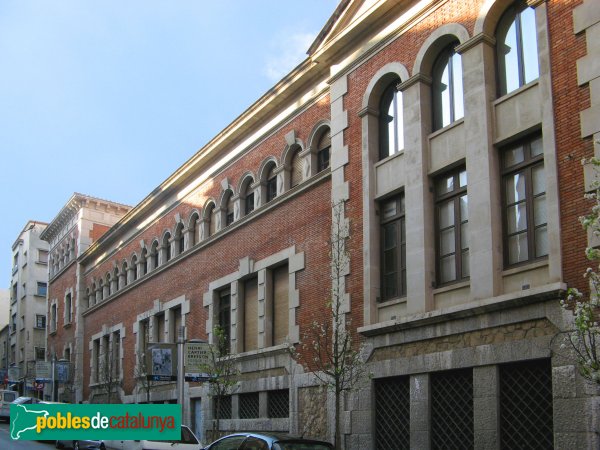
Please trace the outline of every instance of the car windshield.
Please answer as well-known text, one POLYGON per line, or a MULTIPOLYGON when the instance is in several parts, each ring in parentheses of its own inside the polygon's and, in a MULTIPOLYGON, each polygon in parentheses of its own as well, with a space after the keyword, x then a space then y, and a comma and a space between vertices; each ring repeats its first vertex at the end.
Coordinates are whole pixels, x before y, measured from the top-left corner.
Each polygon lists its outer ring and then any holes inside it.
POLYGON ((15 400, 16 398, 16 391, 15 393, 9 392, 5 392, 3 396, 3 401, 6 402, 11 402, 15 400))
POLYGON ((34 399, 33 399, 29 397, 19 397, 12 402, 12 403, 17 404, 29 404, 34 403, 34 399))

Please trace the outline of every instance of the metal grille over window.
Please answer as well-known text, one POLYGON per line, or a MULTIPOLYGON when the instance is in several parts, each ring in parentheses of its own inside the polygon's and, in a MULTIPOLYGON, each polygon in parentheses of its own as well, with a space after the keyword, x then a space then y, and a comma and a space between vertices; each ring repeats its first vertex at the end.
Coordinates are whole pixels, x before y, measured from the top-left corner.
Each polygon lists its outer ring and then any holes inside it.
POLYGON ((530 362, 506 365, 500 368, 500 410, 501 448, 506 449, 520 448, 535 449, 553 449, 553 414, 551 369, 549 360, 542 360, 530 362))
POLYGON ((474 447, 473 391, 472 369, 443 372, 432 374, 431 379, 431 449, 462 449, 474 447))
POLYGON ((268 391, 268 416, 271 418, 285 418, 289 417, 289 390, 279 390, 277 391, 268 391))
POLYGON ((239 394, 239 415, 241 419, 250 419, 259 417, 259 393, 248 393, 246 394, 239 394))
POLYGON ((410 386, 408 377, 393 378, 380 380, 375 380, 375 405, 376 439, 376 449, 380 450, 395 449, 410 449, 410 386))
MULTIPOLYGON (((232 399, 230 395, 220 397, 220 404, 219 419, 232 419, 232 399)), ((215 397, 214 404, 214 410, 213 414, 216 418, 217 414, 217 400, 215 397)))

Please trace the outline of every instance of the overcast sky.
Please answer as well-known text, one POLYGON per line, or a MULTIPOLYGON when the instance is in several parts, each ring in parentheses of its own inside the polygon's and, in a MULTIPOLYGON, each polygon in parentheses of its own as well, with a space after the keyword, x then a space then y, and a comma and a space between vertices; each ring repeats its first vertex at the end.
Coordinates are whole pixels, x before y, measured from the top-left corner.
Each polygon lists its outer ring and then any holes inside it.
POLYGON ((338 0, 116 0, 1 0, 0 5, 0 209, 0 288, 10 287, 11 246, 28 220, 51 221, 74 191, 134 206, 214 136, 306 57, 306 51, 335 8, 338 0))

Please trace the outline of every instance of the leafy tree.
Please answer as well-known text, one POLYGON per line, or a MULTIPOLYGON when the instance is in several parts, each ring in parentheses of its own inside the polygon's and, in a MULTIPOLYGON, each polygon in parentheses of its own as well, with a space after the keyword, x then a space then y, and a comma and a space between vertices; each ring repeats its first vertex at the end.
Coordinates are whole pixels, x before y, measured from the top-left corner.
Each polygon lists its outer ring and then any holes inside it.
POLYGON ((215 420, 213 423, 213 439, 219 438, 220 433, 221 403, 223 398, 228 395, 231 395, 237 383, 239 373, 235 359, 229 352, 229 337, 223 328, 218 325, 213 328, 213 343, 209 347, 209 363, 204 372, 211 374, 211 378, 208 381, 211 395, 215 404, 215 420))
MULTIPOLYGON (((566 343, 574 352, 581 373, 583 377, 595 383, 600 384, 600 328, 599 324, 600 302, 600 273, 590 266, 583 275, 589 282, 589 294, 585 295, 576 288, 568 288, 566 301, 560 301, 563 308, 572 310, 574 317, 574 329, 567 332, 566 343)), ((585 230, 596 239, 600 238, 600 181, 595 181, 593 185, 594 191, 585 196, 592 204, 591 210, 587 215, 580 217, 580 222, 585 230)), ((600 264, 600 249, 591 247, 586 249, 586 256, 589 261, 595 264, 600 264)), ((597 172, 600 165, 600 159, 592 158, 583 162, 585 164, 592 164, 597 172)))
POLYGON ((370 375, 366 365, 364 344, 353 332, 352 322, 346 302, 345 285, 345 278, 349 271, 350 259, 346 244, 350 236, 350 224, 344 217, 344 203, 340 202, 332 206, 332 227, 330 245, 331 284, 330 299, 326 302, 327 314, 317 315, 301 336, 301 344, 290 349, 293 358, 307 370, 311 370, 319 383, 334 394, 335 431, 334 445, 337 450, 341 449, 341 415, 343 395, 359 388, 368 380, 370 375))

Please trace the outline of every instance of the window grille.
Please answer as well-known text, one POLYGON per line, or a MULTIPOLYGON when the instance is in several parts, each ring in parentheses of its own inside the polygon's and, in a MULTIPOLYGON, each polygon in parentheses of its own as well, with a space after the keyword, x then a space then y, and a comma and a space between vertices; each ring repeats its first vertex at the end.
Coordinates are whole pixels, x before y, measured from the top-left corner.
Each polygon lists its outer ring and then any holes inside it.
POLYGON ((518 448, 537 449, 553 449, 553 410, 551 369, 549 359, 529 362, 505 365, 500 367, 500 412, 501 448, 506 449, 518 448))
POLYGON ((397 449, 410 449, 410 386, 408 377, 398 377, 378 380, 375 381, 375 423, 376 431, 375 435, 376 443, 376 449, 380 450, 397 449))
MULTIPOLYGON (((232 419, 232 400, 230 395, 220 397, 220 402, 219 419, 232 419)), ((216 417, 217 415, 217 399, 215 396, 214 403, 214 407, 213 416, 216 417)))
POLYGON ((285 418, 289 417, 289 390, 278 390, 276 391, 268 391, 268 416, 271 418, 285 418))
POLYGON ((473 391, 473 384, 472 369, 440 372, 431 375, 431 449, 465 449, 474 447, 473 391))
POLYGON ((247 393, 245 394, 239 394, 239 415, 241 419, 250 419, 259 417, 259 393, 247 393))

